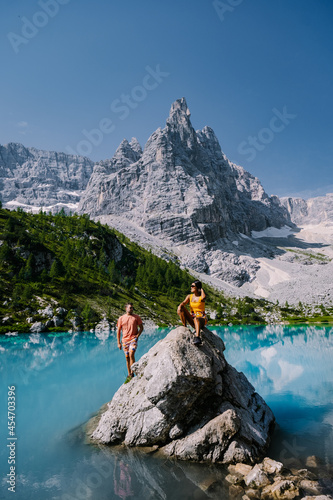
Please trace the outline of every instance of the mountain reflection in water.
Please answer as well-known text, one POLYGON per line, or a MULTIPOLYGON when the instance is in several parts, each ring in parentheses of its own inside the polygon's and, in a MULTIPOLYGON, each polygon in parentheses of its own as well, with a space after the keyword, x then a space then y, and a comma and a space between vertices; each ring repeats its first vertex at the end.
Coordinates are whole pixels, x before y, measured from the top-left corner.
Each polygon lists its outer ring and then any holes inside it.
MULTIPOLYGON (((84 444, 82 426, 100 406, 110 399, 126 377, 124 354, 118 350, 115 334, 96 336, 90 333, 60 334, 29 334, 0 337, 0 372, 1 376, 0 401, 7 402, 7 385, 16 385, 16 419, 17 431, 16 500, 129 499, 174 499, 229 498, 223 480, 227 472, 222 466, 176 462, 135 450, 112 447, 98 447, 84 444)), ((226 347, 225 355, 228 362, 244 373, 273 410, 277 421, 277 426, 268 455, 287 464, 304 466, 307 456, 315 455, 320 458, 323 470, 333 464, 333 329, 328 327, 284 327, 280 326, 252 327, 210 328, 224 339, 226 347)), ((138 346, 137 359, 170 331, 158 329, 144 332, 138 346)), ((1 488, 2 498, 10 498, 5 478, 8 470, 6 446, 0 447, 1 488)), ((2 444, 7 440, 7 424, 2 421, 1 432, 2 444)))

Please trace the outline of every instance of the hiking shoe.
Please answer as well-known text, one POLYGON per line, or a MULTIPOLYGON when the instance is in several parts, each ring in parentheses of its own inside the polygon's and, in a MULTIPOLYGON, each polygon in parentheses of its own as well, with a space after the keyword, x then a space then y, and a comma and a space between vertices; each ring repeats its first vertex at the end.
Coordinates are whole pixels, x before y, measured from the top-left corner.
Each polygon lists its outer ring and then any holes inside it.
POLYGON ((193 344, 196 345, 201 345, 202 343, 202 341, 200 337, 195 336, 193 340, 193 344))
POLYGON ((127 376, 127 378, 125 380, 124 384, 126 384, 132 380, 132 377, 131 376, 127 376))

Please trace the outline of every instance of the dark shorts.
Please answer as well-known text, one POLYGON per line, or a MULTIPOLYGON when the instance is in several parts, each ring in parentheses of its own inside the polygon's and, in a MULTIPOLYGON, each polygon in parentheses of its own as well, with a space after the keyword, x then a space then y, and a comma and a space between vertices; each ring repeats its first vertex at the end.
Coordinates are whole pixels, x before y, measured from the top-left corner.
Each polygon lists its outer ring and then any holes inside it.
POLYGON ((205 312, 201 312, 199 311, 196 313, 195 314, 192 310, 191 314, 194 320, 194 318, 196 318, 203 319, 205 323, 205 326, 208 322, 208 318, 206 316, 205 312))

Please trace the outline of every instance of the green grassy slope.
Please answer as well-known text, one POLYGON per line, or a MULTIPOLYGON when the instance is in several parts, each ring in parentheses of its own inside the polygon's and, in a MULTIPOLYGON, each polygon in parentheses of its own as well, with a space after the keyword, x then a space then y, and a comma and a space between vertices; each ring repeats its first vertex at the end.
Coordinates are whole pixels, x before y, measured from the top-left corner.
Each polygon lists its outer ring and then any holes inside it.
MULTIPOLYGON (((27 213, 20 209, 9 211, 0 207, 0 334, 11 331, 28 332, 33 322, 46 321, 44 310, 49 305, 50 316, 61 316, 58 327, 49 320, 47 330, 62 331, 73 327, 73 320, 76 316, 75 329, 91 329, 105 316, 113 325, 124 310, 124 304, 128 301, 133 302, 135 311, 144 318, 152 319, 156 324, 178 324, 177 306, 189 292, 190 282, 194 279, 187 271, 180 269, 176 262, 166 261, 143 249, 116 231, 93 221, 86 215, 76 215, 66 216, 63 212, 53 215, 44 213, 34 214, 27 213), (60 307, 65 310, 60 313, 55 310, 60 307)), ((205 286, 208 295, 207 308, 217 318, 209 323, 217 324, 264 323, 267 315, 272 314, 278 319, 292 317, 294 321, 305 319, 302 311, 292 310, 284 313, 278 306, 260 299, 234 299, 205 286)), ((325 311, 325 316, 332 313, 325 311)))
POLYGON ((20 210, 12 211, 0 209, 0 294, 1 298, 0 317, 11 316, 11 320, 6 320, 6 326, 0 326, 0 333, 12 326, 17 331, 27 331, 26 317, 32 317, 35 322, 40 319, 37 311, 47 304, 53 304, 78 313, 86 328, 93 326, 104 314, 113 322, 123 310, 125 301, 132 300, 138 313, 162 323, 169 323, 176 320, 175 308, 186 293, 192 278, 175 264, 158 258, 131 242, 121 234, 90 220, 88 216, 67 216, 63 213, 52 215, 41 213, 33 215, 20 210))

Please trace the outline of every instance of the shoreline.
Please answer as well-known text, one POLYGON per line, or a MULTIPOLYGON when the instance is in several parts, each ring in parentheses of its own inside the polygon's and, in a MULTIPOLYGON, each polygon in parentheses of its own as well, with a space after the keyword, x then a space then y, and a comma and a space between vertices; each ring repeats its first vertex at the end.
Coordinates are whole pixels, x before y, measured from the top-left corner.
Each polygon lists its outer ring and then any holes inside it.
MULTIPOLYGON (((265 327, 269 326, 296 327, 306 327, 310 326, 325 327, 333 326, 333 319, 332 321, 314 322, 310 321, 302 322, 287 322, 265 323, 233 323, 223 324, 219 323, 206 325, 207 329, 218 327, 224 328, 239 327, 265 327)), ((43 334, 52 334, 50 333, 66 334, 87 333, 96 334, 96 329, 84 330, 59 330, 59 328, 50 328, 46 331, 36 332, 30 331, 20 332, 16 331, 0 332, 0 336, 15 336, 20 335, 43 334)), ((154 324, 154 326, 150 325, 150 329, 156 329, 154 330, 173 328, 180 326, 179 324, 167 325, 162 325, 154 324)), ((116 335, 116 327, 112 327, 108 330, 110 336, 116 335)))

